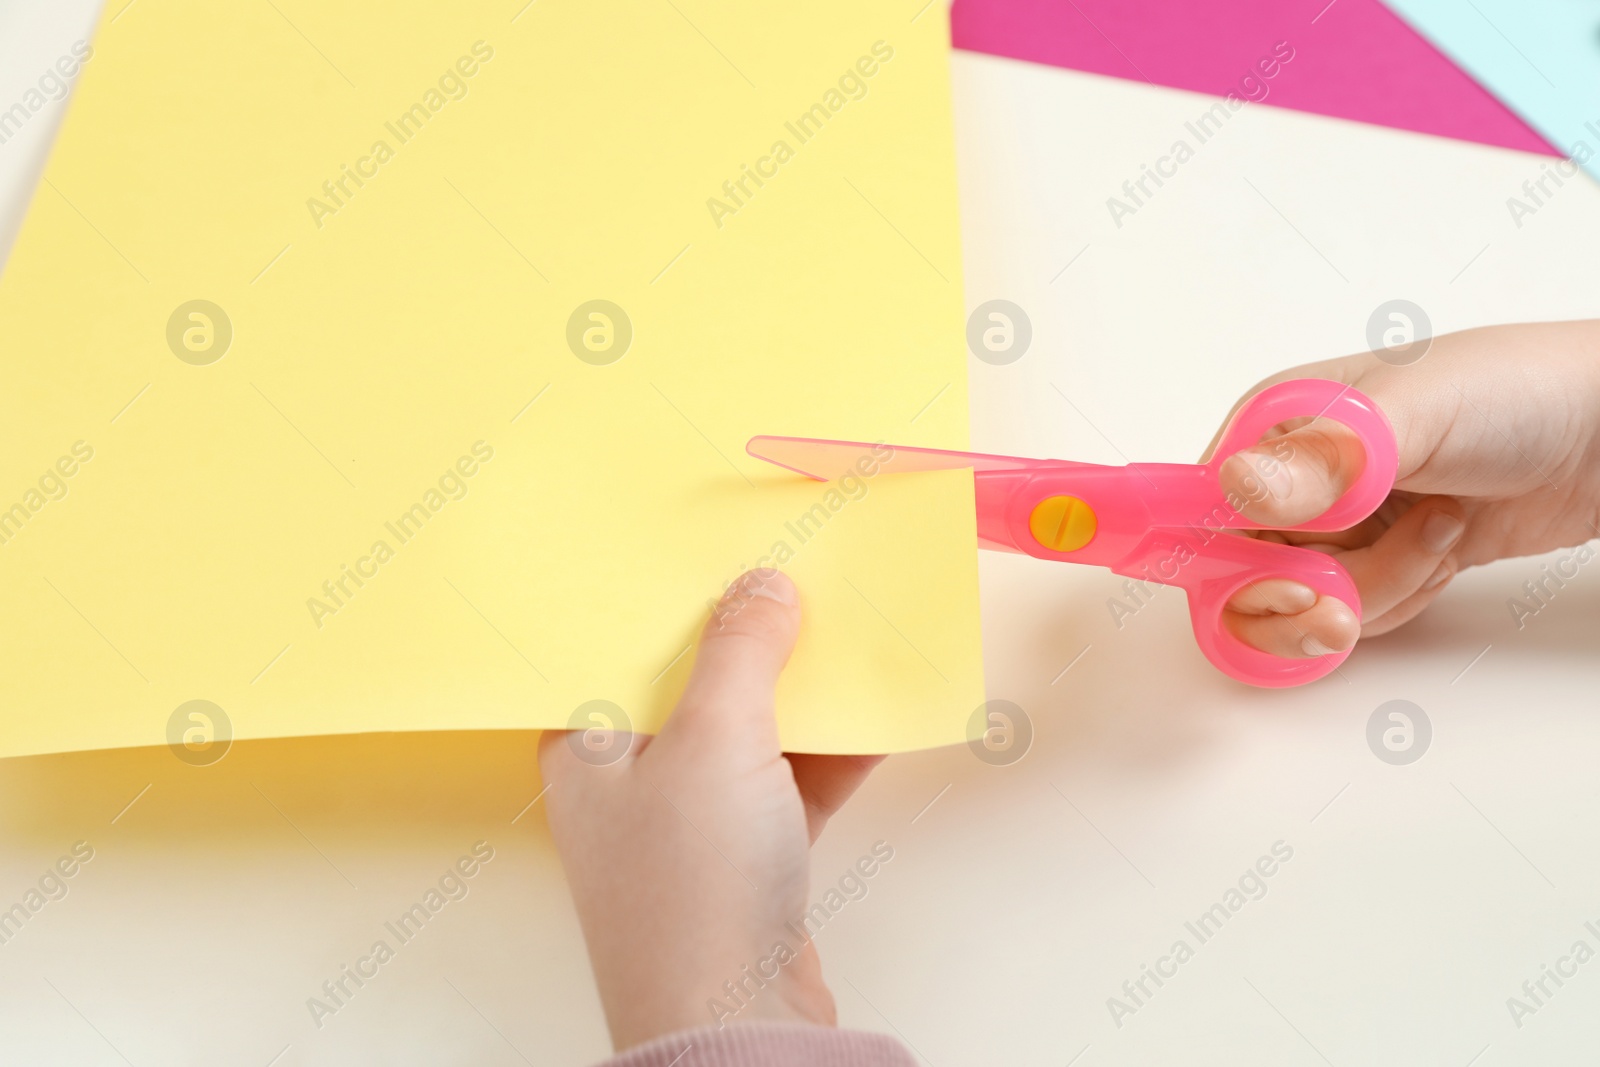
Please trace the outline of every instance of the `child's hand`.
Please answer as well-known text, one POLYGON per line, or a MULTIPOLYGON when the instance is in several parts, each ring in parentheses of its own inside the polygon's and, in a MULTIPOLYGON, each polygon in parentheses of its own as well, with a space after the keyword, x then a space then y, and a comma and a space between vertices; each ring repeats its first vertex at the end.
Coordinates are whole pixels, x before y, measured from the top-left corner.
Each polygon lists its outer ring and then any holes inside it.
POLYGON ((815 948, 784 925, 805 913, 809 891, 809 845, 882 757, 783 755, 774 718, 774 687, 798 635, 800 616, 795 587, 781 572, 748 573, 731 587, 704 629, 691 677, 674 713, 656 738, 633 737, 627 754, 605 766, 583 757, 583 734, 553 731, 542 736, 538 758, 546 782, 549 825, 566 870, 614 1044, 619 1051, 668 1032, 720 1022, 707 1006, 711 997, 737 1008, 723 983, 753 989, 747 973, 777 970, 738 1012, 737 1019, 795 1020, 832 1026, 836 1015, 815 948), (782 941, 797 953, 791 962, 773 961, 774 946, 782 941))
MULTIPOLYGON (((1396 488, 1374 515, 1347 532, 1311 534, 1267 532, 1254 535, 1316 548, 1336 556, 1358 584, 1365 618, 1359 626, 1348 606, 1286 579, 1263 582, 1234 596, 1225 619, 1231 630, 1250 645, 1283 656, 1309 656, 1349 648, 1359 636, 1378 635, 1405 623, 1425 608, 1460 569, 1505 557, 1529 555, 1580 544, 1600 534, 1600 445, 1600 321, 1484 328, 1436 338, 1420 363, 1393 367, 1369 353, 1299 367, 1266 380, 1262 385, 1297 377, 1321 377, 1350 384, 1377 402, 1392 422, 1400 446, 1396 488)), ((1323 419, 1277 426, 1260 451, 1282 456, 1285 441, 1294 451, 1283 466, 1253 462, 1248 451, 1226 461, 1220 470, 1223 489, 1255 501, 1241 509, 1249 518, 1278 526, 1305 521, 1325 511, 1359 472, 1365 456, 1356 438, 1339 423, 1323 419)))

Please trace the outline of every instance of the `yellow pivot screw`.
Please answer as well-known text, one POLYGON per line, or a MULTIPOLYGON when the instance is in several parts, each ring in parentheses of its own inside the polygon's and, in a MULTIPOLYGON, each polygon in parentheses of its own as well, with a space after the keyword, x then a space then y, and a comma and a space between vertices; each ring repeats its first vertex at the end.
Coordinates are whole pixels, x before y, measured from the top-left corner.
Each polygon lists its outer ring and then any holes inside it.
POLYGON ((1083 547, 1094 538, 1097 528, 1097 520, 1093 509, 1081 499, 1071 496, 1062 495, 1045 498, 1034 508, 1029 521, 1030 532, 1040 544, 1049 549, 1060 552, 1070 552, 1083 547))

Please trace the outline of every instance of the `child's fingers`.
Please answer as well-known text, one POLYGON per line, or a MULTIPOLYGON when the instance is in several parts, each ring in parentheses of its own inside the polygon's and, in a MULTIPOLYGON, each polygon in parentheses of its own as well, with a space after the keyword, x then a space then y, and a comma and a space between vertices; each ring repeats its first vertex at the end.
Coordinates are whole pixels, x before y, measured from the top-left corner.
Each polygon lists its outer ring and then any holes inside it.
POLYGON ((1249 583, 1228 601, 1223 624, 1246 644, 1275 655, 1292 658, 1319 655, 1350 648, 1360 635, 1360 625, 1352 610, 1336 598, 1321 598, 1308 585, 1289 579, 1271 578, 1249 583))
POLYGON ((1280 614, 1285 615, 1297 615, 1311 608, 1317 602, 1317 595, 1314 590, 1300 582, 1288 579, 1273 578, 1249 583, 1229 600, 1227 609, 1244 615, 1261 616, 1280 614))
POLYGON ((1320 655, 1350 647, 1358 637, 1386 632, 1420 613, 1454 573, 1455 565, 1449 554, 1464 532, 1460 506, 1452 497, 1432 497, 1414 506, 1370 546, 1338 554, 1361 594, 1365 623, 1358 624, 1350 608, 1332 597, 1317 597, 1309 587, 1282 578, 1253 583, 1232 598, 1224 615, 1225 626, 1245 643, 1272 654, 1290 657, 1320 655))
POLYGON ((1323 655, 1351 648, 1360 634, 1360 626, 1353 609, 1334 597, 1317 597, 1306 586, 1299 587, 1313 599, 1311 605, 1300 612, 1276 611, 1254 614, 1229 609, 1224 611, 1224 625, 1244 643, 1270 654, 1286 658, 1303 658, 1323 655))
POLYGON ((1455 574, 1455 560, 1451 557, 1447 557, 1440 567, 1419 590, 1382 615, 1363 622, 1362 637, 1370 637, 1386 633, 1402 625, 1418 615, 1446 588, 1455 574))
POLYGON ((1331 419, 1317 419, 1282 436, 1241 451, 1224 460, 1219 470, 1220 488, 1233 499, 1243 500, 1238 510, 1248 518, 1265 526, 1292 526, 1322 515, 1348 489, 1364 468, 1365 450, 1353 432, 1331 419))
MULTIPOLYGON (((1355 581, 1362 597, 1364 618, 1373 626, 1419 593, 1437 588, 1453 573, 1453 563, 1446 557, 1465 531, 1459 503, 1448 497, 1431 497, 1417 504, 1369 547, 1344 553, 1339 559, 1355 581)), ((1364 624, 1363 635, 1373 632, 1364 624)))
POLYGON ((1423 496, 1395 491, 1390 494, 1371 515, 1346 530, 1327 531, 1275 530, 1252 531, 1250 535, 1262 540, 1314 549, 1336 555, 1343 551, 1365 547, 1375 542, 1419 502, 1423 496))
POLYGON ((801 616, 796 588, 786 576, 775 570, 749 572, 730 586, 703 629, 694 663, 679 702, 655 742, 659 749, 759 761, 779 755, 778 735, 774 715, 774 696, 778 678, 797 640, 801 616))

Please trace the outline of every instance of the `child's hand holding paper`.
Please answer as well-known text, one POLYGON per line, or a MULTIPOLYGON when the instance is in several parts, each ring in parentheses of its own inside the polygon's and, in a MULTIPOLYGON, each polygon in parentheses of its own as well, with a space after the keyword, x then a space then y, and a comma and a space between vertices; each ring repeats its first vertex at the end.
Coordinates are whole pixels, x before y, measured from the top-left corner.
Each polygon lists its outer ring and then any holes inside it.
MULTIPOLYGON (((834 1025, 835 1011, 811 937, 821 924, 808 910, 810 845, 882 756, 784 754, 774 714, 774 690, 799 634, 801 613, 794 583, 778 571, 748 572, 729 588, 703 629, 693 669, 679 704, 656 738, 602 731, 546 731, 539 746, 549 822, 571 884, 613 1042, 620 1051, 677 1030, 760 1021, 834 1025)), ((853 899, 894 850, 881 841, 839 880, 853 899)), ((820 1030, 801 1040, 859 1048, 889 1042, 866 1035, 829 1036, 820 1030)), ((710 1063, 709 1034, 684 1039, 710 1063)))

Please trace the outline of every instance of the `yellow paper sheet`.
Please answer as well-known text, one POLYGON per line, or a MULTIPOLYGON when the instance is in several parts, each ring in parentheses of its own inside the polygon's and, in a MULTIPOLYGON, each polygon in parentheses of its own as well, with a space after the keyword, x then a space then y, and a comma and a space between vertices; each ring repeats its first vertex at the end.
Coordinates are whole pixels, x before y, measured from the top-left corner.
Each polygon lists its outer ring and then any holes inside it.
POLYGON ((659 728, 684 680, 707 605, 744 569, 776 556, 801 586, 807 626, 779 696, 784 742, 803 751, 893 750, 961 741, 982 692, 970 475, 882 475, 829 490, 746 457, 749 435, 778 433, 965 447, 966 395, 944 9, 832 0, 785 8, 712 0, 216 4, 202 0, 111 0, 47 172, 0 285, 0 576, 7 608, 0 615, 0 755, 167 743, 187 701, 215 704, 234 738, 392 730, 562 727, 587 700, 613 701, 640 731, 659 728))

